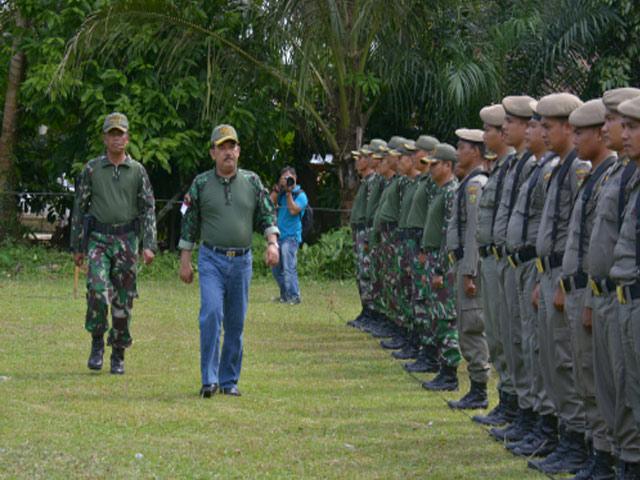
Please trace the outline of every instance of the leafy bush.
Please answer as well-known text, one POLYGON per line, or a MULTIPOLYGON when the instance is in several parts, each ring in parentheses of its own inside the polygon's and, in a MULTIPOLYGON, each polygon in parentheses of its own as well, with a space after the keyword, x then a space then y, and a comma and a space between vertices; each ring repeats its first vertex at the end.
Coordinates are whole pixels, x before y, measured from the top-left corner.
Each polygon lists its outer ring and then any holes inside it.
POLYGON ((298 254, 298 271, 301 276, 338 280, 351 278, 355 277, 355 263, 353 255, 353 242, 350 227, 342 227, 342 228, 328 232, 321 236, 318 242, 312 245, 303 244, 298 254))

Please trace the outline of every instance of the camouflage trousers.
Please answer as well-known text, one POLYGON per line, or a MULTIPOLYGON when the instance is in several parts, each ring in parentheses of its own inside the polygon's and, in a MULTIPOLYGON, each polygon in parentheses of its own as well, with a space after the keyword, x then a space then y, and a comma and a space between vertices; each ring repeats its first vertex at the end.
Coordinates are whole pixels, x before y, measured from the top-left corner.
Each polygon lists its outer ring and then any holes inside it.
POLYGON ((396 295, 397 279, 395 264, 396 258, 395 231, 382 231, 380 234, 380 240, 376 245, 375 249, 372 253, 372 257, 375 258, 375 282, 374 293, 378 293, 374 298, 374 303, 376 310, 385 315, 394 322, 396 321, 397 303, 396 295))
POLYGON ((369 251, 369 241, 370 229, 366 227, 354 229, 353 233, 354 245, 354 250, 356 261, 356 275, 357 285, 363 308, 373 308, 373 285, 371 269, 372 269, 370 252, 369 251))
POLYGON ((415 332, 416 328, 415 315, 413 305, 413 293, 414 265, 418 253, 419 233, 413 229, 407 229, 399 231, 397 246, 397 264, 398 286, 397 294, 398 310, 398 320, 399 324, 411 332, 415 332))
POLYGON ((111 308, 112 325, 108 336, 108 344, 122 348, 130 347, 132 340, 130 333, 131 312, 133 305, 133 299, 137 297, 136 283, 137 237, 135 232, 119 235, 104 234, 92 232, 89 239, 88 250, 87 297, 87 310, 85 328, 94 335, 102 335, 109 329, 108 314, 109 304, 111 308))
MULTIPOLYGON (((457 328, 455 274, 451 271, 443 275, 443 287, 435 290, 431 285, 431 279, 437 275, 436 266, 441 263, 438 258, 439 252, 428 252, 426 256, 426 262, 422 265, 415 265, 416 272, 421 272, 421 277, 414 282, 414 294, 416 298, 416 322, 421 325, 421 341, 423 345, 435 347, 438 351, 440 365, 457 367, 461 360, 458 327, 457 328)), ((416 263, 421 264, 417 258, 416 263)))

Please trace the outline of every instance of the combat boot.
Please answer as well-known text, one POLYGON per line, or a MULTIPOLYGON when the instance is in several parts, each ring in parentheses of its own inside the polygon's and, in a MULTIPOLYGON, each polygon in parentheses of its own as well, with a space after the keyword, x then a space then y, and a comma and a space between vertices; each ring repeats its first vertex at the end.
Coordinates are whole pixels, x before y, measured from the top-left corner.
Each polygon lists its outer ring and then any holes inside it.
POLYGON ((457 401, 451 400, 447 402, 449 407, 453 409, 478 409, 487 408, 488 404, 487 391, 486 387, 487 387, 486 383, 482 383, 471 380, 471 386, 469 392, 457 401))
POLYGON ((458 387, 457 368, 443 365, 438 374, 433 380, 421 383, 423 388, 430 391, 456 391, 458 387))
POLYGON ((614 462, 614 457, 608 452, 594 449, 587 463, 576 475, 572 480, 613 480, 615 477, 613 466, 614 462))
POLYGON ((395 351, 391 354, 394 358, 402 360, 412 359, 416 359, 419 351, 419 347, 413 339, 411 341, 407 341, 404 346, 400 351, 395 351))
POLYGON ((88 368, 92 370, 101 370, 103 366, 103 360, 104 350, 105 344, 104 339, 102 334, 98 335, 92 335, 92 339, 91 350, 90 355, 88 361, 88 368))
POLYGON ((121 375, 125 373, 124 368, 124 360, 125 352, 124 348, 116 347, 114 346, 112 349, 112 353, 110 358, 111 362, 111 374, 117 374, 121 375))
POLYGON ((545 415, 539 417, 537 424, 533 431, 519 442, 515 442, 507 445, 507 449, 512 451, 515 455, 528 457, 530 456, 545 457, 553 452, 557 448, 558 442, 558 433, 557 418, 553 415, 545 415))
POLYGON ((419 351, 415 362, 411 363, 404 363, 404 369, 410 373, 439 373, 439 365, 436 359, 437 353, 436 347, 428 346, 422 346, 419 351))
POLYGON ((529 467, 540 471, 548 475, 553 475, 563 473, 575 473, 587 462, 587 454, 584 439, 584 434, 567 430, 561 434, 558 446, 548 457, 543 460, 537 461, 528 461, 529 467))
POLYGON ((382 340, 380 343, 381 347, 385 349, 396 350, 403 348, 407 342, 403 335, 396 334, 391 338, 386 340, 382 340))
POLYGON ((507 427, 501 429, 493 428, 490 431, 490 435, 495 439, 502 442, 516 442, 521 440, 534 429, 537 419, 536 415, 532 409, 518 409, 518 414, 515 421, 507 427))
POLYGON ((517 413, 517 396, 509 394, 499 390, 499 404, 485 416, 479 415, 472 416, 473 421, 484 425, 495 426, 501 426, 514 421, 517 413))

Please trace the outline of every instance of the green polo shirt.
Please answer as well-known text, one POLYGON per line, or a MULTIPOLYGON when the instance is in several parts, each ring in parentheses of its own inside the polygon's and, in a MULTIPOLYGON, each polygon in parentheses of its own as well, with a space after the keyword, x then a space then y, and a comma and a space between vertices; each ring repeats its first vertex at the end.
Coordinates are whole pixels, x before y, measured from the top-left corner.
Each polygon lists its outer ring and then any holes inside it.
POLYGON ((424 228, 426 220, 430 200, 433 195, 434 190, 436 186, 432 179, 430 174, 423 174, 418 179, 416 190, 413 196, 411 207, 407 216, 406 225, 407 228, 424 228))
POLYGON ((392 222, 397 222, 399 218, 400 198, 400 187, 403 177, 395 175, 389 184, 384 190, 376 216, 379 216, 379 223, 392 222))
POLYGON ((368 194, 366 202, 366 222, 369 226, 373 224, 374 219, 377 208, 378 208, 381 197, 386 184, 385 178, 381 175, 375 172, 371 177, 369 181, 368 194))
POLYGON ((413 197, 414 197, 418 183, 417 178, 406 178, 406 184, 402 193, 402 196, 400 204, 400 208, 398 226, 400 228, 408 228, 409 226, 407 220, 411 209, 413 197))
POLYGON ((366 221, 366 210, 369 182, 371 175, 362 178, 352 206, 350 220, 350 224, 353 225, 364 224, 366 221))

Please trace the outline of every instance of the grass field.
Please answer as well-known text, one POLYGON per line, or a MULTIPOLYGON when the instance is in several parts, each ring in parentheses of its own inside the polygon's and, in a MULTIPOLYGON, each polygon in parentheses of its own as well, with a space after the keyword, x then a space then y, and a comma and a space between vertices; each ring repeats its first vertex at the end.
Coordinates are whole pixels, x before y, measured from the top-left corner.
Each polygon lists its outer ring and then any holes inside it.
MULTIPOLYGON (((92 373, 85 367, 91 337, 83 330, 84 300, 71 297, 71 280, 42 276, 0 282, 0 478, 375 478, 510 479, 537 478, 522 459, 511 456, 464 413, 451 411, 444 402, 461 394, 427 394, 372 338, 343 325, 359 311, 354 284, 302 282, 303 305, 285 306, 269 302, 276 291, 272 281, 254 280, 245 333, 245 351, 240 398, 217 396, 209 400, 199 399, 198 295, 196 286, 186 286, 176 281, 140 282, 140 297, 134 308, 134 345, 127 355, 124 377, 92 373)), ((467 376, 462 374, 462 391, 468 388, 467 376)))

